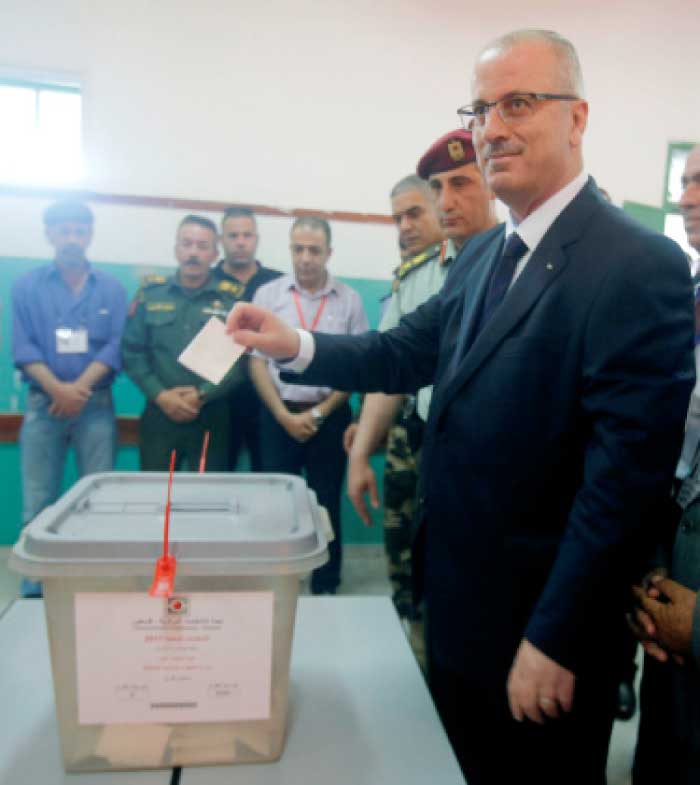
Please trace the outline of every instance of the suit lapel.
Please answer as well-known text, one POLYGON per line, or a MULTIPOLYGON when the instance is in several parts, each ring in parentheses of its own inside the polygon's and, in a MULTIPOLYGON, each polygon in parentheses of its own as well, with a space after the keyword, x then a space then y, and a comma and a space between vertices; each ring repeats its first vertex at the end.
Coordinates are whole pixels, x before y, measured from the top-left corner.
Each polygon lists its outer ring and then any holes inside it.
MULTIPOLYGON (((462 329, 466 329, 466 339, 462 346, 469 347, 473 340, 473 335, 477 325, 478 318, 488 285, 492 268, 501 253, 503 245, 504 229, 502 226, 488 247, 471 268, 471 274, 466 277, 462 299, 463 305, 461 309, 455 309, 456 323, 451 331, 456 337, 453 350, 458 350, 462 337, 462 329)), ((452 357, 447 364, 448 369, 452 369, 452 357)))
MULTIPOLYGON (((570 254, 565 249, 581 235, 588 217, 599 204, 601 199, 593 182, 590 178, 587 185, 555 221, 536 248, 519 277, 512 285, 502 303, 471 345, 467 343, 468 348, 455 374, 447 383, 437 402, 439 409, 436 416, 447 406, 461 388, 467 383, 483 364, 498 348, 503 341, 529 313, 546 290, 561 274, 569 262, 570 254)), ((469 313, 471 337, 492 266, 495 262, 500 240, 487 253, 478 291, 470 300, 472 309, 469 313)))

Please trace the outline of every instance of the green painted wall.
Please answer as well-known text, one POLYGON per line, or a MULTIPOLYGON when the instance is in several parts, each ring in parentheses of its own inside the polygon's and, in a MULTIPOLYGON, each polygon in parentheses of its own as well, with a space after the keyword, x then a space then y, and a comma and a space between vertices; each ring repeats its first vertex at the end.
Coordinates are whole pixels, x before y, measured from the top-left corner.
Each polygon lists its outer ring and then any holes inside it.
MULTIPOLYGON (((12 364, 11 351, 11 307, 10 292, 13 281, 20 275, 38 265, 45 264, 46 260, 0 257, 0 413, 23 412, 25 390, 12 364)), ((0 444, 0 508, 2 512, 0 519, 0 546, 15 543, 21 526, 21 486, 18 446, 13 444, 0 444)), ((383 541, 379 515, 375 527, 366 528, 355 513, 345 494, 343 494, 342 522, 345 543, 375 543, 383 541)), ((342 280, 354 288, 361 294, 371 326, 376 326, 379 320, 380 300, 389 290, 391 282, 341 277, 342 280)), ((114 385, 115 407, 118 415, 139 415, 143 405, 143 396, 125 375, 121 373, 114 385)), ((135 291, 145 270, 130 265, 112 264, 96 264, 97 267, 113 275, 123 284, 130 297, 135 291)), ((121 447, 117 461, 117 470, 138 471, 138 453, 135 447, 121 447)), ((64 487, 69 487, 77 477, 75 465, 71 455, 64 473, 64 487)), ((383 472, 383 456, 375 456, 372 462, 381 481, 383 472)), ((353 405, 358 406, 355 398, 353 405)))

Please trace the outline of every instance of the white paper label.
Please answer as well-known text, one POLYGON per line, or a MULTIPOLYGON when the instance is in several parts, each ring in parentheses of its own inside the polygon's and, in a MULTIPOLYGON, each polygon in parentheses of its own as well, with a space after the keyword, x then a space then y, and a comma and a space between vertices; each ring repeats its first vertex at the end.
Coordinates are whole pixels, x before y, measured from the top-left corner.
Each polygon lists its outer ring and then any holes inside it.
POLYGON ((235 343, 230 335, 225 334, 225 324, 213 315, 190 343, 182 352, 178 358, 178 362, 214 384, 219 384, 234 364, 245 351, 245 347, 235 343))
POLYGON ((136 593, 78 593, 75 597, 75 617, 79 724, 217 722, 266 719, 270 717, 272 664, 273 592, 246 593, 192 593, 164 599, 136 593))

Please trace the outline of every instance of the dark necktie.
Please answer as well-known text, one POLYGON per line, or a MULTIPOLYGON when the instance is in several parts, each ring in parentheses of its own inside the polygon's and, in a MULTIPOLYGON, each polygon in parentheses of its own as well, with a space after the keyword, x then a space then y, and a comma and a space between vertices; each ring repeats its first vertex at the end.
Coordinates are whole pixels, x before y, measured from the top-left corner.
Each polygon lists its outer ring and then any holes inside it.
MULTIPOLYGON (((472 334, 471 344, 503 299, 511 283, 517 264, 529 249, 517 233, 513 232, 509 237, 497 262, 490 278, 476 327, 472 334)), ((449 377, 454 376, 467 350, 468 330, 469 320, 464 312, 459 334, 454 354, 450 364, 449 377)))
POLYGON ((475 335, 479 333, 502 301, 512 281, 518 263, 528 250, 527 246, 516 232, 512 232, 506 243, 501 256, 494 268, 483 303, 475 335))

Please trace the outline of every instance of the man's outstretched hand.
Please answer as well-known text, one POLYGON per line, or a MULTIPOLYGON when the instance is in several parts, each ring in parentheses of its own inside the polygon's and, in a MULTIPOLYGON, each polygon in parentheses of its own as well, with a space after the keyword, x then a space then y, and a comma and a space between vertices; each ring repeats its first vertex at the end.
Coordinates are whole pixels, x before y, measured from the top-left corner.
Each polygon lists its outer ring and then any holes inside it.
POLYGON ((234 341, 250 349, 256 349, 272 359, 281 360, 291 360, 297 357, 299 352, 300 340, 297 332, 285 322, 266 309, 249 303, 237 303, 228 315, 226 322, 226 332, 232 335, 234 341))

